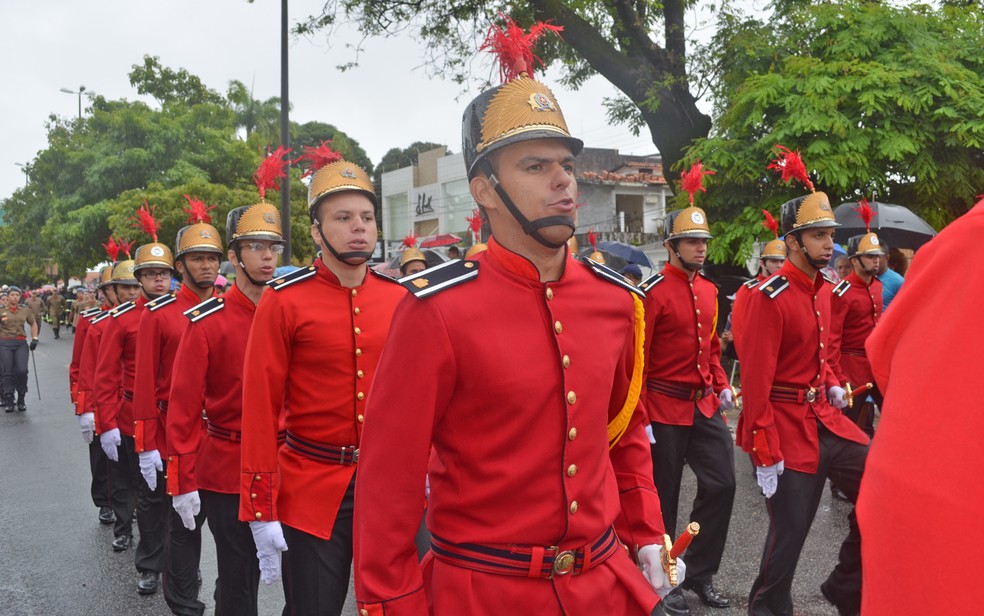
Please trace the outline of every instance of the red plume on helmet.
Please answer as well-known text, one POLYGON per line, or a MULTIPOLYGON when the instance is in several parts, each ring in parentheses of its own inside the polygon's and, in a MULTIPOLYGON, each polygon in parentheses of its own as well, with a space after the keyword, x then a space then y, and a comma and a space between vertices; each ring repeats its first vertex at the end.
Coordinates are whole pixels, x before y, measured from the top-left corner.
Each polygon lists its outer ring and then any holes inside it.
POLYGON ((876 215, 874 211, 870 206, 866 198, 862 197, 859 202, 859 207, 855 208, 856 211, 863 222, 868 233, 871 232, 870 226, 874 216, 876 215))
POLYGON ((411 233, 404 237, 402 241, 402 245, 406 248, 412 248, 416 246, 416 242, 417 238, 411 233))
POLYGON ((477 208, 472 211, 472 216, 466 217, 469 228, 473 235, 474 242, 479 242, 481 232, 482 222, 479 210, 477 208))
POLYGON ((309 163, 301 177, 302 179, 314 174, 318 170, 328 164, 342 160, 343 156, 338 152, 331 149, 327 144, 332 142, 330 141, 323 141, 316 147, 304 146, 304 154, 291 162, 296 163, 304 161, 309 163))
POLYGON ((127 259, 131 259, 131 247, 133 246, 134 242, 123 239, 118 239, 117 243, 119 247, 119 251, 124 253, 127 259))
POLYGON ((765 218, 764 222, 762 224, 765 228, 772 232, 776 239, 780 238, 779 237, 779 225, 772 215, 768 210, 762 210, 765 218))
POLYGON ((102 244, 105 249, 107 254, 111 262, 116 262, 120 251, 120 246, 112 236, 110 236, 107 242, 102 244))
POLYGON ((778 156, 766 168, 779 171, 783 180, 787 182, 791 179, 797 179, 803 183, 811 192, 815 192, 814 186, 808 175, 805 164, 798 151, 794 151, 782 145, 776 144, 775 149, 778 156))
POLYGON ((156 206, 150 206, 145 199, 143 205, 137 210, 137 215, 134 219, 134 226, 141 229, 151 237, 153 242, 158 242, 158 238, 157 233, 159 229, 159 223, 154 216, 156 210, 156 206))
POLYGON ((268 154, 257 170, 254 174, 253 178, 260 194, 261 200, 265 199, 266 192, 269 190, 279 190, 279 180, 287 177, 286 168, 292 161, 284 159, 284 156, 292 150, 280 146, 275 150, 268 154))
POLYGON ((490 26, 485 40, 480 48, 481 51, 489 51, 494 54, 499 65, 500 77, 504 84, 524 74, 532 79, 534 64, 538 63, 543 66, 542 60, 533 53, 534 43, 548 31, 558 35, 564 28, 539 21, 532 25, 528 34, 510 17, 500 13, 505 22, 506 27, 502 28, 494 24, 490 26))
POLYGON ((701 161, 698 160, 690 169, 681 174, 681 186, 683 190, 689 193, 689 203, 692 207, 694 203, 695 194, 698 192, 706 192, 706 187, 703 186, 703 180, 705 176, 717 173, 710 170, 704 170, 701 161))
POLYGON ((187 224, 205 223, 210 225, 211 221, 211 217, 208 212, 217 208, 214 206, 207 206, 202 201, 190 197, 188 194, 183 195, 189 204, 189 208, 182 208, 189 216, 187 224))
POLYGON ((597 252, 597 239, 596 235, 593 230, 594 229, 589 229, 587 236, 593 252, 597 252))

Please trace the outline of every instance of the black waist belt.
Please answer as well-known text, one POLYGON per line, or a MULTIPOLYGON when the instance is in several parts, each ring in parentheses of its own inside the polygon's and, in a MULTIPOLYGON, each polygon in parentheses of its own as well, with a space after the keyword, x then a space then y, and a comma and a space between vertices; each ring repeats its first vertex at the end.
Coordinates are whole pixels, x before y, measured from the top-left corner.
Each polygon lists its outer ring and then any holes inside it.
POLYGON ((604 534, 594 541, 581 547, 569 549, 553 546, 548 547, 511 545, 454 544, 432 534, 431 547, 435 558, 452 565, 483 572, 520 577, 551 578, 568 574, 578 575, 605 561, 617 550, 620 545, 613 529, 609 527, 604 534))
POLYGON ((656 379, 650 379, 646 381, 647 389, 672 397, 684 400, 697 401, 713 394, 713 390, 711 386, 703 387, 695 387, 691 385, 656 379))
POLYGON ((840 352, 844 355, 858 356, 862 357, 866 357, 866 351, 862 348, 858 349, 852 348, 842 348, 840 352))
POLYGON ((121 392, 122 398, 132 401, 134 397, 134 396, 133 392, 128 390, 122 389, 121 392))
POLYGON ((286 435, 286 446, 306 457, 317 460, 343 465, 353 465, 357 463, 359 458, 359 449, 355 446, 337 446, 300 438, 288 431, 286 435))
POLYGON ((170 403, 166 400, 157 399, 156 403, 158 408, 161 412, 166 413, 170 403))
POLYGON ((815 387, 801 388, 778 386, 773 386, 770 391, 770 400, 785 402, 791 402, 799 404, 815 402, 825 395, 825 387, 821 385, 819 388, 815 387))
POLYGON ((223 428, 208 421, 207 426, 207 431, 208 435, 228 441, 239 442, 242 440, 242 432, 223 428))

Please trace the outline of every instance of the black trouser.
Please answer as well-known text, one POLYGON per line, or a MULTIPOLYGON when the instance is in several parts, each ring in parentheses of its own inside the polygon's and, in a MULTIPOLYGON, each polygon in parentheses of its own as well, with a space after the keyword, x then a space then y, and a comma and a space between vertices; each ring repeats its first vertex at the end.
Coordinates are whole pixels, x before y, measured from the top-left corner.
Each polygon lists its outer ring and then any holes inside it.
POLYGON ((123 435, 122 439, 124 447, 128 448, 128 455, 130 462, 131 482, 135 487, 137 518, 137 524, 140 536, 135 551, 135 566, 139 573, 149 572, 160 573, 162 568, 165 534, 165 494, 163 473, 157 472, 157 489, 151 491, 140 472, 138 455, 135 451, 134 437, 123 435))
POLYGON ((208 525, 215 542, 218 573, 215 592, 215 616, 258 616, 259 561, 256 555, 256 548, 249 524, 238 520, 239 504, 239 495, 199 490, 203 511, 207 512, 208 525))
POLYGON ((675 540, 682 473, 685 464, 690 466, 697 478, 697 493, 689 519, 701 525, 700 540, 692 542, 685 556, 687 579, 694 582, 707 582, 717 573, 725 547, 736 487, 733 440, 723 414, 716 413, 707 419, 695 406, 693 426, 682 426, 652 423, 653 434, 656 442, 652 447, 654 479, 661 505, 666 532, 675 540))
POLYGON ((205 520, 207 507, 203 501, 201 511, 195 518, 196 525, 195 530, 188 531, 173 507, 171 498, 166 496, 164 500, 166 533, 164 552, 164 597, 173 614, 181 616, 201 616, 205 610, 205 604, 199 600, 199 574, 201 554, 201 530, 205 520))
POLYGON ((13 400, 15 391, 22 396, 28 391, 28 360, 29 350, 26 340, 16 340, 2 339, 0 343, 0 374, 2 374, 2 393, 5 400, 13 400))
POLYGON ((89 445, 89 458, 91 477, 90 494, 95 507, 111 506, 111 490, 110 467, 111 462, 102 449, 99 438, 95 437, 89 445))
MULTIPOLYGON (((818 507, 827 477, 835 478, 852 503, 856 501, 867 454, 868 447, 836 436, 818 422, 819 440, 819 464, 816 474, 800 472, 786 468, 779 478, 777 492, 766 501, 770 522, 758 576, 753 584, 749 599, 749 615, 768 615, 793 614, 791 588, 798 560, 818 507)), ((840 607, 860 609, 861 589, 861 570, 860 535, 853 507, 848 517, 850 531, 840 548, 838 563, 824 585, 840 607)))
POLYGON ((288 549, 283 555, 284 581, 292 614, 296 616, 337 616, 341 614, 348 591, 352 560, 354 493, 354 475, 339 508, 330 539, 326 540, 282 524, 288 549))
MULTIPOLYGON (((121 436, 121 444, 117 449, 119 458, 117 462, 110 462, 111 495, 111 503, 116 519, 114 526, 114 536, 133 535, 133 515, 136 505, 136 493, 137 487, 133 477, 132 466, 137 463, 133 437, 121 436)), ((137 479, 141 480, 138 473, 137 479)))

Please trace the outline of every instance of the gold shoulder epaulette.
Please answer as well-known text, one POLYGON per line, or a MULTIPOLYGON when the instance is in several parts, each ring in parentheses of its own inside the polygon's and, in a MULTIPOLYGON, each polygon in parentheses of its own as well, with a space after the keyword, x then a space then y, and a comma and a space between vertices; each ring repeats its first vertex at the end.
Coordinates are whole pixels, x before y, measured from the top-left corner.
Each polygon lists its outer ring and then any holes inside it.
POLYGON ((649 290, 664 279, 664 274, 660 273, 656 273, 641 282, 639 286, 644 292, 648 292, 649 290))
POLYGON ((116 307, 109 311, 109 313, 113 318, 117 318, 122 315, 136 307, 136 304, 131 301, 120 305, 116 307))
POLYGON ((849 281, 845 279, 836 285, 833 289, 833 293, 841 298, 845 294, 850 287, 851 286, 849 281))
POLYGON ((224 298, 220 297, 212 297, 187 310, 183 314, 192 322, 196 322, 220 310, 224 307, 224 298))
POLYGON ((789 281, 785 276, 777 275, 762 282, 759 286, 759 290, 770 298, 774 298, 783 291, 789 287, 789 281))
POLYGON ((441 264, 401 278, 397 282, 418 298, 422 298, 474 279, 478 276, 479 262, 458 259, 450 261, 441 264))
POLYGON ((170 304, 176 301, 177 294, 173 292, 157 298, 145 304, 145 308, 146 308, 153 312, 162 307, 170 304))
POLYGON ((79 315, 84 318, 89 318, 94 316, 98 314, 101 310, 97 305, 80 312, 79 315))
POLYGON ((645 297, 645 293, 642 289, 631 284, 626 281, 623 276, 614 270, 590 259, 586 259, 584 263, 595 275, 604 280, 622 287, 630 292, 643 298, 645 297))
POLYGON ((273 290, 280 290, 290 285, 313 277, 316 273, 316 267, 313 265, 295 270, 265 283, 270 286, 273 290))

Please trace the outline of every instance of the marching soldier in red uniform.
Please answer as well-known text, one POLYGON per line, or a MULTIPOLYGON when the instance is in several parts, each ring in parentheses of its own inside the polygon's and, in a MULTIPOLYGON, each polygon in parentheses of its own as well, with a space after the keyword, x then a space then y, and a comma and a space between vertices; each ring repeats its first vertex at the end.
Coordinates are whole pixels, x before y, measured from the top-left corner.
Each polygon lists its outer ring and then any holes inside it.
POLYGON ((773 234, 774 238, 763 245, 759 258, 759 267, 758 274, 753 278, 747 281, 738 288, 735 294, 731 315, 732 331, 740 329, 737 323, 740 318, 740 312, 749 292, 753 290, 760 283, 776 274, 785 262, 787 253, 785 242, 779 238, 779 225, 770 212, 763 210, 764 217, 763 226, 773 234))
MULTIPOLYGON (((843 386, 860 387, 874 380, 864 347, 882 313, 882 286, 876 275, 880 257, 886 255, 880 246, 878 235, 869 231, 865 234, 849 238, 848 251, 854 271, 834 287, 831 302, 831 322, 829 360, 831 368, 843 386)), ((866 400, 867 394, 862 398, 856 399, 851 407, 844 412, 870 436, 874 434, 874 414, 866 400)), ((862 199, 859 209, 866 226, 870 225, 872 212, 866 200, 862 199)), ((876 389, 870 392, 877 404, 881 405, 881 395, 876 389)))
POLYGON ((141 473, 152 494, 157 525, 164 529, 165 542, 163 575, 165 600, 174 614, 195 616, 204 613, 205 605, 198 598, 201 543, 200 529, 185 529, 165 493, 161 452, 165 450, 165 424, 177 347, 189 322, 183 313, 213 294, 213 284, 218 271, 222 247, 218 231, 210 224, 209 209, 203 202, 186 196, 189 202, 188 224, 177 232, 175 258, 165 244, 155 244, 139 249, 140 256, 149 250, 150 256, 146 263, 138 261, 138 277, 145 271, 176 268, 181 275, 183 283, 178 290, 152 299, 147 303, 139 325, 134 396, 135 446, 139 456, 141 473))
MULTIPOLYGON (((105 302, 100 306, 81 311, 78 316, 75 335, 73 341, 73 351, 69 369, 70 393, 71 401, 78 419, 84 442, 89 446, 89 460, 91 477, 90 492, 94 504, 99 510, 99 521, 103 524, 111 524, 116 520, 110 503, 110 471, 109 462, 98 441, 94 441, 95 429, 94 414, 79 397, 90 397, 89 393, 80 394, 81 367, 85 341, 92 325, 91 319, 101 313, 115 306, 115 291, 104 292, 105 302)), ((109 264, 100 271, 100 280, 109 281, 113 267, 109 264)), ((100 286, 112 287, 101 282, 100 286)), ((115 261, 115 253, 110 260, 115 261)))
MULTIPOLYGON (((138 248, 134 261, 122 262, 114 268, 114 279, 121 304, 111 312, 112 318, 107 327, 100 345, 100 355, 96 370, 95 394, 99 424, 103 430, 100 439, 104 450, 127 480, 127 486, 135 495, 140 538, 135 555, 135 565, 140 577, 137 584, 138 594, 154 594, 158 589, 164 549, 165 531, 161 511, 163 499, 162 491, 151 490, 141 475, 140 462, 135 448, 136 426, 133 407, 139 327, 144 308, 148 302, 165 294, 169 290, 172 271, 168 264, 171 256, 169 248, 157 241, 156 232, 157 224, 152 218, 151 208, 145 204, 138 212, 141 222, 153 241, 138 248)), ((133 513, 116 511, 116 517, 133 513)))
MULTIPOLYGON (((639 394, 643 384, 645 325, 640 291, 611 269, 573 261, 565 244, 574 231, 577 189, 573 162, 583 143, 571 136, 551 91, 530 77, 531 51, 522 64, 503 61, 513 79, 478 96, 464 111, 463 146, 471 193, 487 214, 492 231, 487 250, 471 260, 447 262, 401 280, 417 297, 407 297, 397 311, 370 398, 356 493, 356 592, 362 615, 487 614, 651 614, 660 600, 654 587, 670 590, 659 561, 663 528, 639 394), (425 499, 425 477, 429 477, 427 525, 432 534, 432 549, 419 564, 414 541, 425 499), (407 357, 414 357, 415 379, 405 380, 407 357)), ((515 44, 523 31, 510 22, 515 44)))
POLYGON ((901 290, 865 344, 878 387, 885 393, 884 407, 868 459, 858 504, 858 516, 863 538, 864 579, 862 613, 866 616, 892 616, 923 611, 938 614, 967 614, 980 613, 980 581, 984 575, 984 525, 979 523, 982 507, 980 470, 984 465, 984 448, 979 444, 983 423, 978 385, 983 367, 980 346, 969 339, 980 327, 980 313, 984 300, 984 281, 979 274, 980 257, 967 251, 984 235, 984 200, 917 251, 901 290), (945 398, 945 413, 935 412, 945 398), (937 591, 936 580, 945 580, 945 585, 937 591))
MULTIPOLYGON (((671 536, 676 536, 676 522, 683 468, 688 464, 697 477, 698 491, 688 520, 701 524, 701 538, 688 550, 686 588, 696 593, 707 606, 726 609, 731 603, 714 588, 712 578, 717 572, 724 552, 736 486, 733 440, 723 411, 733 407, 733 394, 720 361, 721 348, 716 331, 718 311, 718 288, 701 274, 708 242, 712 238, 704 210, 693 205, 694 194, 702 189, 703 171, 699 162, 683 176, 683 189, 690 193, 690 207, 668 214, 664 224, 669 261, 662 271, 641 284, 646 293, 646 405, 655 443, 652 447, 653 474, 662 509, 664 526, 671 536)), ((668 614, 689 614, 689 608, 680 588, 665 597, 662 605, 668 614)))
MULTIPOLYGON (((867 451, 868 437, 838 409, 846 405, 845 392, 827 362, 830 327, 829 298, 820 270, 828 264, 833 252, 833 231, 837 224, 825 193, 814 191, 799 154, 780 147, 785 156, 770 167, 782 169, 783 179, 800 178, 812 192, 782 205, 781 220, 788 252, 787 261, 776 275, 762 282, 749 295, 738 326, 748 332, 735 332, 743 365, 742 385, 744 405, 738 428, 737 443, 751 455, 766 502, 770 523, 760 569, 749 596, 749 613, 755 615, 793 614, 791 590, 795 569, 828 476, 836 476, 852 501, 856 498, 867 451)), ((857 613, 860 605, 861 574, 860 539, 853 509, 849 517, 850 531, 840 548, 839 563, 820 589, 842 614, 857 613)))
POLYGON ((233 209, 227 217, 228 257, 237 270, 233 287, 221 297, 210 298, 184 312, 190 323, 183 335, 176 356, 176 365, 181 367, 181 380, 172 383, 167 421, 167 444, 168 492, 173 498, 173 508, 188 530, 200 528, 202 511, 215 541, 218 569, 216 596, 216 614, 256 615, 259 568, 254 541, 248 524, 239 520, 239 476, 242 410, 243 364, 249 331, 257 304, 276 268, 278 256, 283 250, 279 210, 266 202, 233 209), (207 435, 199 448, 203 407, 208 419, 207 435))
POLYGON ((376 245, 375 196, 371 179, 360 167, 346 161, 323 144, 304 156, 312 161, 309 203, 312 236, 321 253, 317 263, 274 280, 255 311, 244 366, 240 519, 250 523, 259 556, 262 579, 268 584, 280 575, 280 552, 285 550, 284 581, 293 612, 299 614, 340 614, 350 581, 355 470, 359 457, 366 399, 397 302, 406 294, 401 286, 369 269, 367 263, 376 245), (286 446, 278 446, 278 433, 282 422, 286 430, 286 446))

